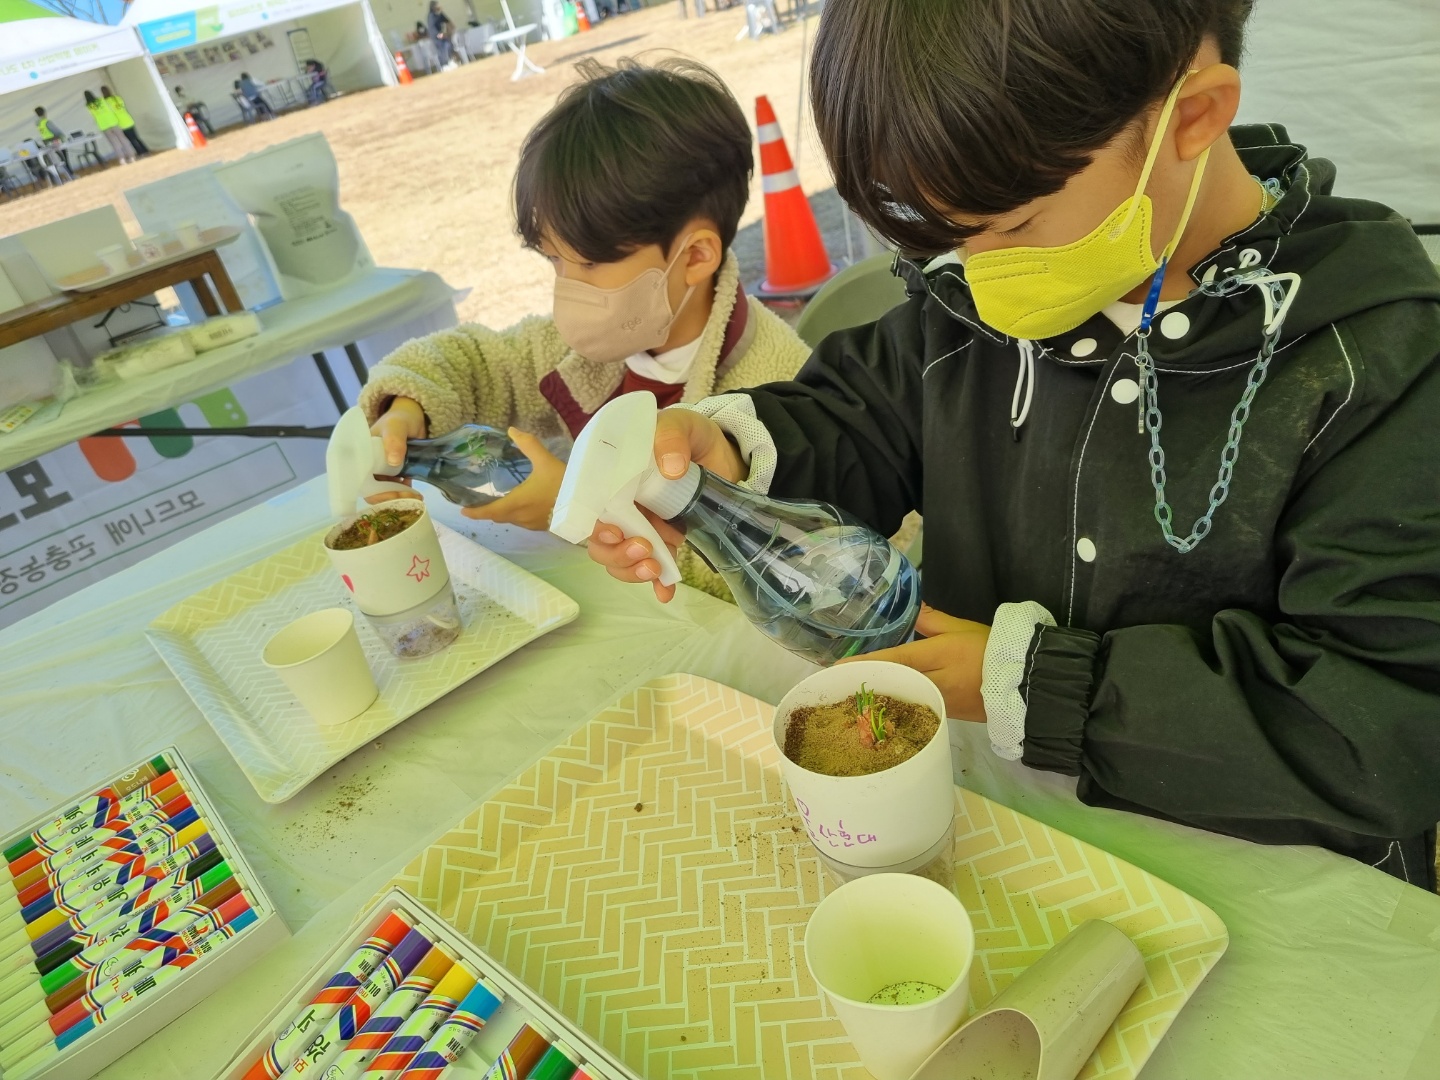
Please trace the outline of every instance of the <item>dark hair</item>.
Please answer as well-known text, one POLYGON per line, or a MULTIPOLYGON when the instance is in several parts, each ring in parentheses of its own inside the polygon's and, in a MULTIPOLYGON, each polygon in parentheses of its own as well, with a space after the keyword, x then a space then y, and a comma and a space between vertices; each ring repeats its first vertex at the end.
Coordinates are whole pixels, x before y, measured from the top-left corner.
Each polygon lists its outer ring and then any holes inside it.
POLYGON ((37 116, 45 117, 47 111, 42 107, 37 106, 34 110, 37 116))
POLYGON ((83 92, 84 99, 87 105, 92 105, 98 103, 96 96, 88 89, 83 92))
POLYGON ((114 95, 108 86, 103 85, 100 87, 101 97, 109 97, 114 95))
POLYGON ((576 66, 583 80, 563 91, 557 103, 525 137, 514 182, 514 198, 518 230, 527 245, 537 249, 546 230, 588 260, 610 263, 652 243, 668 248, 688 221, 699 216, 715 222, 726 250, 732 242, 748 197, 753 160, 751 131, 737 101, 716 73, 695 61, 673 58, 648 66, 627 58, 609 69, 590 59, 576 66))
POLYGON ((948 222, 946 211, 986 217, 1005 214, 1032 200, 1055 192, 1174 86, 1208 35, 1217 40, 1223 62, 1239 64, 1249 0, 921 0, 830 0, 821 19, 810 71, 815 122, 841 196, 868 225, 906 251, 930 255, 953 249, 981 230, 948 222))

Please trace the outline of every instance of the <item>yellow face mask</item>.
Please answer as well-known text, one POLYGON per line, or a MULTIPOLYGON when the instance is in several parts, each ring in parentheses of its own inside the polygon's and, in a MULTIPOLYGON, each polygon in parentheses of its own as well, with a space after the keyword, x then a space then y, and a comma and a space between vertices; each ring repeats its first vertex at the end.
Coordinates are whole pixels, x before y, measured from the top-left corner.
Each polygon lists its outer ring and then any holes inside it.
POLYGON ((972 254, 963 263, 979 317, 995 330, 1020 339, 1043 339, 1070 331, 1153 275, 1173 253, 1186 229, 1208 157, 1208 148, 1201 153, 1176 231, 1158 261, 1153 255, 1151 241, 1153 206, 1145 190, 1169 118, 1184 84, 1183 78, 1167 97, 1134 194, 1126 199, 1093 232, 1070 244, 1057 247, 1014 247, 972 254))

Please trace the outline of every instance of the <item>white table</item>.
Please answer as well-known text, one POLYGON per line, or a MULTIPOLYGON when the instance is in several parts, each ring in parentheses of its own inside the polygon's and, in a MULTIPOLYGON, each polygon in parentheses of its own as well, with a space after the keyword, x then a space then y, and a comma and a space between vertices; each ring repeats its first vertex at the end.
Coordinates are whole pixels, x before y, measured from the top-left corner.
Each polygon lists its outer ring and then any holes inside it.
MULTIPOLYGON (((581 617, 522 650, 348 758, 284 805, 265 805, 141 634, 145 623, 172 604, 232 571, 321 528, 327 518, 322 483, 314 480, 117 574, 0 633, 0 736, 7 780, 0 790, 0 833, 168 743, 176 743, 198 773, 296 938, 102 1074, 103 1080, 202 1080, 217 1071, 244 1034, 329 946, 369 897, 420 849, 602 708, 652 678, 674 671, 692 671, 773 702, 809 668, 759 637, 733 607, 685 589, 671 606, 656 605, 647 590, 613 583, 577 550, 546 536, 469 522, 432 496, 436 516, 546 579, 579 601, 581 617)), ((1231 947, 1159 1046, 1141 1080, 1433 1080, 1440 1050, 1440 898, 1317 848, 1262 847, 1142 817, 1078 805, 1071 780, 995 759, 980 725, 951 723, 950 734, 959 782, 1165 877, 1213 907, 1230 927, 1231 947)))
MULTIPOLYGON (((374 269, 325 293, 277 304, 258 313, 264 330, 259 336, 199 355, 196 360, 144 377, 114 383, 69 401, 59 416, 47 422, 28 424, 7 435, 0 435, 0 472, 105 428, 169 407, 287 363, 299 355, 322 353, 328 349, 349 347, 377 329, 394 323, 398 315, 428 311, 451 298, 452 291, 438 275, 424 271, 374 269)), ((336 402, 338 410, 345 407, 343 399, 336 402)), ((322 367, 322 375, 329 373, 328 363, 322 367)))
POLYGON ((543 74, 544 70, 529 59, 526 52, 528 35, 537 28, 537 24, 525 24, 490 36, 489 42, 497 46, 507 48, 516 54, 516 66, 511 81, 517 81, 528 73, 543 74))

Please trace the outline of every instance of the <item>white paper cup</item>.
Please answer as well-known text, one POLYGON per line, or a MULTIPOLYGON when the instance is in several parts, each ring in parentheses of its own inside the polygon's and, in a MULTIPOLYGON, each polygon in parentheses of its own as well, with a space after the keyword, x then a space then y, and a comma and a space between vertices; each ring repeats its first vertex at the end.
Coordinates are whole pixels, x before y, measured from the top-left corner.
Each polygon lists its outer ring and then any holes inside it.
POLYGON ((322 725, 342 724, 363 713, 378 696, 378 690, 356 633, 353 614, 342 608, 331 608, 312 613, 293 622, 274 635, 265 645, 262 656, 264 663, 282 679, 314 719, 322 725))
POLYGON ((327 533, 324 549, 371 626, 394 655, 403 659, 424 657, 448 647, 463 631, 460 614, 434 524, 422 499, 410 498, 393 499, 346 518, 327 533), (359 518, 381 509, 419 509, 422 517, 396 536, 367 547, 337 552, 328 544, 359 518))
POLYGON ((943 1044, 915 1074, 914 1080, 949 1080, 962 1076, 1026 1077, 1035 1080, 1073 1080, 1144 978, 1144 960, 1138 949, 1121 930, 1102 920, 1089 920, 1075 929, 1007 987, 988 1006, 943 1044))
POLYGON ((198 248, 201 244, 200 231, 198 224, 191 222, 186 222, 177 226, 174 231, 175 236, 184 249, 198 248))
POLYGON ((827 858, 856 867, 890 868, 905 864, 930 850, 953 827, 955 795, 943 696, 931 680, 907 666, 881 661, 856 661, 817 672, 798 683, 778 704, 771 733, 780 752, 782 773, 812 842, 827 858), (872 691, 931 708, 942 721, 934 737, 919 753, 890 769, 860 777, 833 777, 809 771, 784 756, 785 732, 791 712, 800 707, 826 704, 851 697, 864 683, 872 691))
POLYGON ((449 575, 434 526, 424 502, 414 498, 401 498, 388 501, 347 517, 329 531, 325 538, 326 553, 361 611, 368 615, 384 617, 416 609, 449 585, 449 575), (368 547, 342 551, 332 549, 330 543, 359 518, 383 509, 420 510, 421 518, 398 535, 368 547))
POLYGON ((98 251, 97 256, 104 265, 109 273, 116 274, 122 273, 129 269, 131 256, 133 250, 130 244, 126 243, 111 246, 98 251))
POLYGON ((878 874, 850 881, 825 897, 811 916, 804 935, 805 958, 812 977, 825 992, 864 1065, 877 1080, 906 1080, 959 1025, 967 1006, 969 973, 974 951, 973 927, 963 905, 950 891, 932 881, 906 874, 878 874), (943 989, 941 996, 913 1005, 870 1004, 870 998, 885 989, 906 982, 924 982, 943 989))

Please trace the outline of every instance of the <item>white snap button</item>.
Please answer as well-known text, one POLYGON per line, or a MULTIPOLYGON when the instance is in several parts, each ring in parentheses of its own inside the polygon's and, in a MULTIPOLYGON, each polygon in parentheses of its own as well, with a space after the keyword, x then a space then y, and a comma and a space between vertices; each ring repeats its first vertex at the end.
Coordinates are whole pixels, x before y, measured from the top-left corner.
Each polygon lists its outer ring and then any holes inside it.
POLYGON ((1250 248, 1246 248, 1241 251, 1239 257, 1239 263, 1241 268, 1245 268, 1257 265, 1261 262, 1261 255, 1256 249, 1250 248))
POLYGON ((1097 550, 1093 541, 1088 538, 1080 538, 1077 543, 1076 547, 1076 551, 1079 558, 1086 563, 1090 563, 1094 561, 1097 555, 1097 550))
POLYGON ((1168 339, 1174 340, 1184 337, 1190 328, 1190 320, 1185 313, 1178 311, 1173 311, 1164 315, 1160 322, 1160 328, 1162 335, 1168 339))
POLYGON ((1111 387, 1110 392, 1114 401, 1123 405, 1133 404, 1140 397, 1140 388, 1137 380, 1126 378, 1115 380, 1111 387))
POLYGON ((1087 337, 1079 339, 1073 343, 1070 350, 1073 357, 1082 358, 1089 356, 1095 352, 1098 346, 1096 339, 1087 337))

